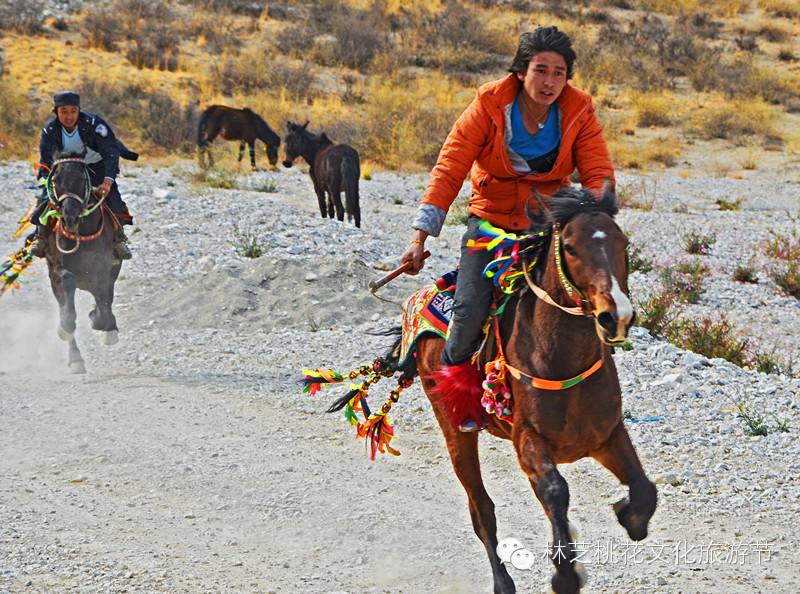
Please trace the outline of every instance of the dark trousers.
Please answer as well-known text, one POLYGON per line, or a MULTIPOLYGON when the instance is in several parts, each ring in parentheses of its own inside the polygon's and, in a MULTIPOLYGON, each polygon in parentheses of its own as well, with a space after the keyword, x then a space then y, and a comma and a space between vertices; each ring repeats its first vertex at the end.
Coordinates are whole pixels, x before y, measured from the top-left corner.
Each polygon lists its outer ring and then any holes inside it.
POLYGON ((483 277, 483 270, 492 259, 492 255, 485 250, 469 253, 466 241, 476 238, 478 226, 482 219, 470 214, 467 224, 467 229, 462 238, 460 260, 457 279, 452 318, 449 330, 449 335, 442 353, 442 362, 447 365, 456 365, 468 361, 480 345, 483 326, 488 316, 492 300, 493 290, 492 280, 483 277))
MULTIPOLYGON (((122 225, 132 224, 132 217, 129 212, 126 205, 121 197, 116 181, 112 184, 109 192, 105 199, 106 203, 122 225)), ((105 178, 105 169, 102 162, 98 162, 87 166, 89 172, 92 185, 95 187, 99 186, 105 178)), ((44 211, 48 196, 44 188, 39 203, 31 215, 31 222, 38 225, 38 219, 44 211)))

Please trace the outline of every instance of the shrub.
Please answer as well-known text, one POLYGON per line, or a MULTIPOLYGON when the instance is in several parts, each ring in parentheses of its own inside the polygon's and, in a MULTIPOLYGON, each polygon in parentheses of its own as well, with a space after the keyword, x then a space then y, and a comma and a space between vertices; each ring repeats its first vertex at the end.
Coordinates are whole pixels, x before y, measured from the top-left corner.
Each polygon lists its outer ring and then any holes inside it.
POLYGON ((0 116, 0 158, 6 158, 12 155, 25 154, 29 149, 29 142, 32 138, 37 128, 35 111, 29 99, 19 91, 17 85, 12 84, 10 79, 0 76, 0 116))
POLYGON ((795 0, 759 0, 758 4, 763 10, 776 16, 792 19, 800 18, 800 7, 795 0))
POLYGON ((771 123, 775 118, 775 114, 764 103, 756 101, 735 101, 715 105, 705 109, 696 111, 691 119, 691 126, 690 131, 697 131, 701 137, 708 139, 719 138, 745 141, 757 135, 764 135, 772 132, 771 123))
POLYGON ((762 249, 765 254, 770 257, 790 261, 795 261, 800 260, 800 234, 796 229, 790 234, 777 233, 770 229, 770 238, 764 242, 762 249))
POLYGON ((709 273, 708 267, 704 264, 698 261, 682 262, 674 268, 665 267, 660 270, 659 273, 663 287, 668 290, 674 292, 676 300, 694 304, 698 303, 704 291, 704 282, 709 273))
POLYGON ((45 0, 6 0, 0 4, 0 29, 12 30, 24 35, 39 33, 43 31, 42 21, 43 15, 47 6, 45 0))
POLYGON ((226 170, 220 169, 210 169, 202 175, 201 181, 205 181, 208 186, 212 188, 223 189, 236 189, 236 180, 234 176, 226 170))
POLYGON ((628 260, 629 272, 633 272, 637 271, 643 273, 649 273, 653 268, 653 263, 642 255, 641 249, 637 246, 631 243, 629 243, 627 251, 628 253, 628 260))
POLYGON ((233 232, 233 240, 230 242, 237 254, 243 257, 254 259, 260 257, 264 252, 264 248, 259 244, 257 233, 246 233, 241 231, 238 227, 234 225, 233 232))
POLYGON ((734 200, 727 200, 723 198, 717 199, 715 203, 721 211, 740 211, 743 201, 741 197, 734 200))
POLYGON ((736 266, 733 276, 733 279, 738 282, 754 284, 758 282, 757 272, 752 264, 748 263, 749 264, 740 264, 736 266))
POLYGON ((683 246, 689 254, 698 254, 705 255, 709 253, 711 246, 715 243, 716 239, 715 234, 703 235, 694 230, 689 230, 683 237, 683 246))
POLYGON ((655 201, 655 182, 653 182, 652 191, 648 189, 646 180, 642 177, 638 182, 634 182, 629 185, 622 186, 617 189, 617 193, 618 205, 622 208, 626 208, 639 209, 645 211, 652 211, 655 201))
POLYGON ((662 288, 650 296, 643 302, 640 302, 636 305, 639 312, 637 316, 637 324, 645 328, 653 335, 665 335, 676 321, 678 315, 673 307, 678 301, 678 294, 671 288, 662 287, 662 288))
POLYGON ((800 264, 796 261, 788 261, 784 266, 775 266, 770 274, 772 279, 786 294, 794 297, 800 300, 800 264))
POLYGON ((678 346, 710 358, 721 358, 729 361, 739 366, 744 366, 746 359, 746 352, 748 345, 748 339, 740 337, 734 328, 723 314, 717 321, 707 317, 696 320, 684 320, 674 325, 671 331, 670 339, 678 346))
POLYGON ((143 124, 144 137, 162 148, 169 150, 181 149, 185 151, 192 150, 196 141, 196 133, 199 115, 194 104, 183 107, 175 101, 166 93, 159 91, 149 95, 146 101, 147 107, 147 117, 143 124))
POLYGON ((664 127, 671 126, 673 122, 673 107, 675 103, 673 98, 669 96, 655 93, 647 94, 636 94, 631 102, 636 113, 637 121, 637 125, 641 127, 660 126, 664 127))

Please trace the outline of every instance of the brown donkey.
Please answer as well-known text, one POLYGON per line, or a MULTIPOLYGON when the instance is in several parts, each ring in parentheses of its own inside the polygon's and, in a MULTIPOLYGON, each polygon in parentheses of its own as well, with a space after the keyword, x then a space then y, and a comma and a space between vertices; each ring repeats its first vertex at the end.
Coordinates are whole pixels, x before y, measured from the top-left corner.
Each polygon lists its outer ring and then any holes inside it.
MULTIPOLYGON (((557 570, 550 583, 557 594, 579 592, 583 582, 568 527, 569 487, 556 466, 592 456, 629 487, 629 496, 613 505, 617 518, 634 541, 646 538, 648 522, 656 509, 656 486, 647 478, 623 423, 620 387, 611 348, 623 342, 635 314, 627 295, 626 237, 612 218, 617 211, 614 193, 608 188, 597 202, 588 191, 566 189, 549 199, 549 222, 534 229, 550 232, 550 244, 541 252, 540 265, 527 277, 528 287, 509 304, 503 326, 510 330, 502 341, 514 404, 510 423, 492 415, 487 428, 490 433, 513 442, 521 466, 552 525, 552 560, 557 570), (554 391, 550 381, 582 378, 569 388, 554 391)), ((483 485, 479 464, 477 433, 462 433, 453 422, 452 400, 436 391, 443 340, 425 335, 416 342, 417 366, 424 390, 431 401, 457 476, 467 493, 474 530, 486 548, 492 568, 495 593, 515 592, 515 585, 498 555, 494 505, 483 485)))

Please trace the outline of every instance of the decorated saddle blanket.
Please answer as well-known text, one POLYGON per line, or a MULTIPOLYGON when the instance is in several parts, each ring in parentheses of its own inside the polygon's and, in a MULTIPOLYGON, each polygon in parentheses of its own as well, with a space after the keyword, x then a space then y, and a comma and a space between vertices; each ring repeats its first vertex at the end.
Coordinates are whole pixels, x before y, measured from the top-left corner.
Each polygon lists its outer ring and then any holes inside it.
POLYGON ((457 271, 452 271, 442 276, 434 285, 421 289, 410 296, 403 304, 402 331, 400 362, 404 364, 410 352, 411 353, 418 338, 426 333, 430 333, 443 338, 447 337, 448 329, 452 315, 453 301, 457 271))

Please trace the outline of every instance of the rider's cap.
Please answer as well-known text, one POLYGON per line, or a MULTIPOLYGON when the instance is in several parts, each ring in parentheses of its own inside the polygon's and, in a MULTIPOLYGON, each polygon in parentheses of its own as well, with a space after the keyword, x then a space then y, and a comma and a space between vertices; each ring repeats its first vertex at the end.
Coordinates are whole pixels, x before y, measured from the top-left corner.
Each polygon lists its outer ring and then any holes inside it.
POLYGON ((80 107, 80 99, 79 94, 73 91, 62 91, 54 95, 54 108, 67 105, 76 106, 80 107))

